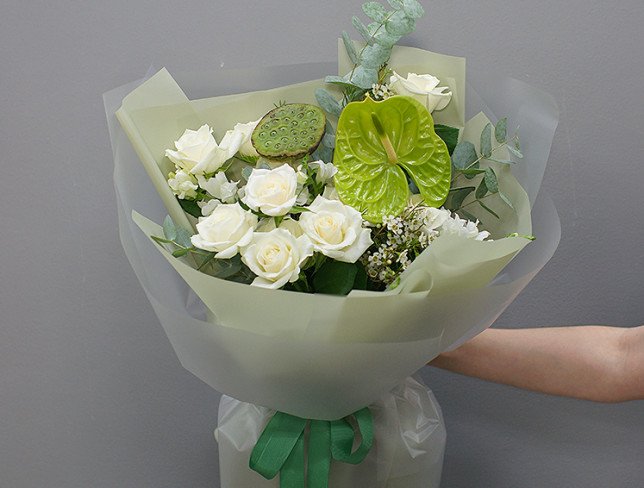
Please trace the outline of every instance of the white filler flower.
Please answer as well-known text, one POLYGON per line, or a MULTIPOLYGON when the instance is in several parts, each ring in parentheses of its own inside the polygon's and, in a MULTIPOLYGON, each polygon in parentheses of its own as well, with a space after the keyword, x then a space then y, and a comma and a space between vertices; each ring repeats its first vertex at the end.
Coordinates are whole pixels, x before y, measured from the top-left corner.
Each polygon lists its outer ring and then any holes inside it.
POLYGON ((415 73, 409 73, 406 79, 394 72, 390 79, 390 87, 392 91, 398 95, 404 95, 414 98, 425 106, 430 113, 436 110, 442 110, 448 105, 452 97, 452 93, 448 87, 439 87, 440 80, 432 75, 426 74, 419 75, 415 73))
POLYGON ((216 206, 208 217, 201 218, 196 226, 198 233, 191 238, 192 243, 195 247, 216 253, 215 257, 219 259, 229 259, 236 255, 241 247, 248 245, 252 239, 254 230, 258 223, 257 217, 249 211, 244 210, 238 203, 233 204, 223 204, 216 206))
POLYGON ((290 165, 285 164, 274 169, 254 169, 251 174, 245 187, 243 202, 255 211, 260 211, 266 215, 273 216, 282 216, 287 214, 296 203, 298 184, 297 175, 295 171, 290 165))
POLYGON ((299 223, 302 230, 311 240, 316 251, 336 260, 351 263, 356 262, 360 257, 372 244, 371 230, 362 226, 363 220, 360 212, 336 200, 329 200, 319 195, 308 208, 309 212, 303 212, 300 218, 299 223))
POLYGON ((175 141, 176 151, 168 149, 164 153, 177 167, 194 174, 214 173, 229 159, 237 153, 243 140, 243 135, 241 131, 228 131, 218 145, 212 134, 213 130, 207 125, 203 125, 196 131, 187 129, 179 140, 175 141))
POLYGON ((308 237, 304 235, 297 238, 285 229, 278 228, 268 232, 254 232, 251 244, 242 250, 242 260, 257 277, 251 285, 274 289, 282 287, 287 283, 296 281, 299 276, 301 264, 313 254, 313 247, 308 237))

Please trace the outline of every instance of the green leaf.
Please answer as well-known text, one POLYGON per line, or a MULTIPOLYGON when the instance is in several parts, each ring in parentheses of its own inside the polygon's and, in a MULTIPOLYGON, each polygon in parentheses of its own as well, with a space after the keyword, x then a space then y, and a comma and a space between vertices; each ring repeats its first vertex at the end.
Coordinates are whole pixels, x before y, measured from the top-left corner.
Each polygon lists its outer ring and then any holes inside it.
POLYGON ((486 124, 486 125, 481 133, 480 142, 480 148, 482 156, 486 158, 491 156, 492 152, 491 127, 492 129, 491 123, 486 124))
POLYGON ((166 239, 170 241, 174 241, 177 235, 176 231, 176 227, 171 217, 168 214, 163 221, 163 233, 166 239))
POLYGON ((459 130, 460 129, 440 124, 436 124, 434 127, 436 134, 446 143, 448 150, 449 154, 452 155, 458 142, 459 130))
POLYGON ((417 19, 423 16, 425 12, 423 8, 420 3, 416 0, 402 0, 402 6, 404 11, 406 15, 412 18, 417 19))
POLYGON ((452 155, 452 162, 455 168, 462 170, 470 167, 478 158, 475 147, 470 141, 465 141, 460 143, 456 146, 454 151, 452 155))
POLYGON ((172 244, 175 243, 171 240, 164 238, 163 238, 156 236, 150 236, 151 239, 160 244, 172 244))
POLYGON ((374 32, 373 37, 376 43, 388 48, 392 49, 395 44, 399 41, 401 36, 392 35, 386 31, 387 30, 382 28, 374 32))
POLYGON ((176 227, 176 237, 175 242, 179 245, 185 248, 189 248, 192 247, 191 236, 193 234, 189 231, 180 227, 176 227))
POLYGON ((505 143, 507 139, 507 118, 503 118, 495 125, 495 138, 499 144, 505 143))
POLYGON ((331 84, 337 85, 346 90, 357 89, 361 90, 361 88, 357 86, 353 83, 347 80, 349 75, 343 77, 335 75, 330 75, 325 77, 325 82, 331 84))
POLYGON ((332 115, 339 117, 342 110, 340 103, 326 90, 319 88, 315 92, 315 96, 318 103, 323 110, 332 115))
POLYGON ((388 0, 388 2, 392 8, 396 9, 394 10, 399 10, 403 9, 403 1, 401 0, 388 0))
POLYGON ((511 201, 508 196, 503 193, 504 192, 499 191, 498 194, 502 201, 506 203, 508 206, 514 210, 514 207, 511 201))
POLYGON ((488 193, 488 189, 487 187, 485 178, 480 181, 479 185, 476 189, 475 196, 478 200, 482 198, 488 193))
POLYGON ((378 69, 388 61, 391 53, 391 49, 380 44, 375 44, 371 46, 366 46, 362 53, 361 59, 361 63, 365 68, 378 69))
POLYGON ((387 16, 387 10, 380 3, 376 2, 367 2, 362 5, 363 11, 367 17, 377 22, 382 23, 387 16))
POLYGON ((523 155, 520 150, 508 145, 507 148, 514 156, 520 159, 523 158, 523 155))
POLYGON ((186 248, 181 248, 172 252, 172 256, 177 257, 182 257, 188 254, 190 250, 186 248))
POLYGON ((492 168, 486 168, 485 173, 484 180, 487 187, 490 193, 498 193, 499 190, 498 185, 498 180, 496 174, 492 168))
POLYGON ((415 20, 411 17, 407 17, 403 11, 398 11, 391 15, 385 25, 387 32, 393 35, 403 36, 409 34, 414 31, 415 25, 415 20))
POLYGON ((368 276, 366 271, 364 267, 357 262, 355 264, 357 271, 353 286, 353 289, 362 290, 366 290, 368 285, 368 276))
POLYGON ((473 178, 478 175, 481 174, 485 173, 486 171, 485 169, 477 168, 472 168, 468 169, 461 170, 459 171, 469 179, 473 178))
POLYGON ((447 200, 445 204, 445 207, 453 211, 460 209, 466 197, 476 189, 473 185, 466 187, 451 189, 447 200))
POLYGON ((342 201, 362 212, 365 219, 374 223, 380 223, 385 215, 399 215, 407 205, 410 193, 407 181, 407 175, 415 182, 426 205, 438 207, 444 202, 449 191, 451 172, 450 160, 446 145, 434 131, 433 120, 423 105, 411 98, 397 96, 378 102, 368 98, 362 101, 348 104, 343 111, 337 125, 334 163, 338 169, 335 179, 335 185, 342 201))
POLYGON ((327 133, 323 136, 321 144, 326 147, 330 148, 334 148, 335 146, 335 134, 331 133, 327 133))
POLYGON ((480 221, 477 217, 467 211, 463 209, 459 209, 458 212, 459 216, 468 220, 474 222, 480 221))
POLYGON ((366 27, 358 17, 354 16, 352 18, 352 24, 360 34, 363 38, 367 44, 371 45, 375 42, 366 27))
POLYGON ((358 269, 356 264, 340 262, 332 260, 327 260, 313 276, 313 287, 315 292, 336 295, 346 295, 350 292, 354 285, 358 269))
POLYGON ((353 72, 350 76, 350 82, 359 87, 367 90, 372 88, 372 85, 378 82, 378 70, 361 66, 357 66, 353 71, 353 72))
POLYGON ((347 32, 343 30, 342 34, 342 38, 344 43, 345 49, 352 63, 355 65, 359 64, 359 58, 357 53, 353 42, 347 32))
POLYGON ((180 205, 185 212, 192 216, 197 218, 202 216, 201 209, 197 204, 197 202, 193 200, 188 200, 178 199, 180 205))
POLYGON ((224 260, 217 259, 211 263, 213 268, 210 274, 218 278, 223 279, 227 279, 239 273, 242 269, 241 256, 237 255, 230 259, 224 260))
POLYGON ((481 207, 494 216, 498 219, 500 219, 499 215, 489 207, 479 200, 478 202, 481 207))

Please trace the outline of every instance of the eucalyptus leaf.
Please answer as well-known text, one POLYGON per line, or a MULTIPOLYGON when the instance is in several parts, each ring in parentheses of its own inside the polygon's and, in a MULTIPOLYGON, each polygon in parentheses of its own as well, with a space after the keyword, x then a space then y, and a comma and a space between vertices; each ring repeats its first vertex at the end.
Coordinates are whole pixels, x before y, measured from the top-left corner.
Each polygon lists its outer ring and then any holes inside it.
POLYGON ((483 178, 476 189, 475 196, 478 200, 484 197, 488 193, 488 189, 487 187, 485 178, 483 178))
POLYGON ((392 48, 399 41, 401 36, 393 35, 387 32, 386 28, 382 28, 374 32, 373 37, 376 43, 380 44, 385 47, 392 48))
POLYGON ((458 128, 451 127, 446 125, 436 124, 434 127, 436 134, 446 143, 448 150, 449 154, 452 155, 457 144, 458 144, 459 130, 458 128))
POLYGON ((457 213, 459 214, 459 216, 473 222, 480 222, 480 219, 479 219, 475 216, 469 212, 463 209, 459 209, 457 213))
POLYGON ((499 120, 495 127, 495 138, 497 142, 501 144, 506 142, 507 138, 507 118, 503 118, 499 120))
POLYGON ((484 180, 487 187, 490 193, 498 193, 499 190, 498 185, 498 180, 496 174, 492 168, 486 168, 485 173, 484 180))
POLYGON ((384 6, 377 2, 367 2, 362 5, 363 11, 367 17, 377 22, 382 23, 386 18, 388 13, 384 6))
POLYGON ((514 206, 512 202, 506 194, 500 191, 499 190, 498 194, 502 201, 508 205, 508 206, 514 210, 514 206))
POLYGON ((319 88, 315 92, 315 96, 317 101, 321 108, 330 114, 339 117, 342 110, 340 103, 326 90, 319 88))
POLYGON ((420 3, 416 0, 402 0, 402 6, 404 11, 406 15, 412 18, 417 19, 424 15, 424 10, 420 3))
POLYGON ((477 168, 471 168, 467 169, 461 170, 461 173, 466 176, 472 178, 480 174, 482 174, 486 172, 486 170, 485 169, 477 168))
POLYGON ((378 70, 376 69, 367 68, 362 66, 357 66, 353 71, 350 78, 350 81, 357 86, 364 89, 371 89, 373 84, 378 83, 378 70))
POLYGON ((411 17, 406 16, 403 11, 398 11, 391 15, 385 25, 386 31, 393 35, 397 35, 401 36, 409 34, 414 31, 415 25, 415 20, 411 17))
POLYGON ((198 206, 196 201, 192 200, 188 200, 178 199, 180 205, 185 212, 192 216, 197 218, 201 216, 201 208, 198 206))
POLYGON ((345 89, 361 89, 361 88, 348 81, 348 75, 344 77, 339 76, 335 75, 330 75, 325 77, 325 82, 331 84, 337 85, 345 89))
POLYGON ((213 261, 213 269, 210 273, 214 276, 221 279, 227 279, 238 273, 242 270, 242 264, 239 255, 227 260, 217 260, 213 261))
POLYGON ((253 169, 253 168, 249 166, 246 166, 242 168, 241 173, 242 178, 246 181, 248 181, 252 173, 253 169))
POLYGON ((321 144, 326 147, 330 148, 334 148, 335 146, 335 134, 331 133, 331 134, 327 133, 323 136, 321 144))
POLYGON ((403 1, 401 0, 388 0, 389 5, 396 10, 400 10, 403 9, 403 1))
POLYGON ((166 239, 170 241, 174 241, 177 235, 176 231, 176 227, 171 217, 168 214, 163 221, 163 233, 166 239))
POLYGON ((456 146, 454 151, 452 155, 452 162, 455 168, 462 170, 467 168, 475 162, 478 158, 475 147, 470 141, 465 141, 460 143, 456 146))
POLYGON ((366 27, 358 17, 354 16, 352 18, 352 24, 360 34, 363 38, 367 44, 371 45, 375 42, 366 27))
POLYGON ((486 158, 490 161, 495 162, 501 164, 512 165, 516 164, 515 161, 510 160, 506 159, 486 158))
POLYGON ((498 219, 500 219, 499 215, 493 210, 485 204, 479 200, 478 202, 480 206, 484 209, 489 213, 494 216, 498 219))
POLYGON ((492 152, 492 146, 491 131, 492 127, 490 122, 484 128, 481 133, 480 142, 480 148, 482 156, 486 158, 491 156, 492 152))
POLYGON ((188 248, 192 247, 191 237, 192 233, 189 231, 180 227, 176 227, 176 237, 175 242, 184 248, 188 248))
POLYGON ((514 156, 520 159, 523 158, 523 155, 520 150, 515 148, 510 145, 508 145, 507 148, 514 156))
POLYGON ((370 46, 366 46, 362 53, 361 60, 361 64, 366 68, 378 69, 388 61, 391 54, 391 49, 380 44, 377 43, 370 46))
POLYGON ((352 63, 355 65, 359 64, 359 58, 352 40, 346 31, 342 31, 342 38, 344 43, 345 49, 352 63))
POLYGON ((313 287, 316 293, 321 293, 335 295, 347 295, 353 288, 359 267, 355 264, 342 262, 331 260, 327 260, 313 276, 313 287))
POLYGON ((446 202, 445 207, 453 211, 459 210, 465 199, 470 194, 475 190, 475 186, 468 186, 459 188, 451 189, 448 198, 446 202))

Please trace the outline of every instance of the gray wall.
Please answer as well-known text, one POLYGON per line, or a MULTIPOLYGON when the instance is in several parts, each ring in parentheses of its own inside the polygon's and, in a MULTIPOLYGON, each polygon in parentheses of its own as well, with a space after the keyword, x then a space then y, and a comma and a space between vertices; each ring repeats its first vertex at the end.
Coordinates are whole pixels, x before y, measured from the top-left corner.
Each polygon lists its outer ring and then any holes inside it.
MULTIPOLYGON (((181 368, 123 254, 118 240, 110 151, 100 94, 142 76, 151 64, 175 71, 334 60, 338 31, 351 29, 350 16, 359 12, 361 0, 235 1, 81 1, 3 0, 0 5, 0 133, 3 165, 0 189, 0 488, 173 487, 217 487, 217 448, 212 435, 219 395, 181 368)), ((592 323, 632 326, 643 322, 644 255, 643 251, 644 113, 644 7, 641 0, 454 1, 425 3, 428 13, 406 44, 467 57, 472 67, 497 70, 548 90, 560 104, 561 118, 543 187, 554 199, 562 218, 563 239, 553 260, 498 321, 498 326, 513 327, 592 323)), ((640 402, 609 406, 542 396, 427 369, 424 374, 444 408, 449 432, 443 487, 644 487, 644 404, 640 402)))

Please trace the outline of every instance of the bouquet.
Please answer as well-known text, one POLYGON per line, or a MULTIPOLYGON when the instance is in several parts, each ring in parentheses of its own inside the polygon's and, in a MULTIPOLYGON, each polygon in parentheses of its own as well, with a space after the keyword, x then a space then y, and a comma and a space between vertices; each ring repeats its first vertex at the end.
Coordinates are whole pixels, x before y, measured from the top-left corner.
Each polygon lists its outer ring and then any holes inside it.
POLYGON ((553 205, 536 197, 556 123, 556 110, 547 96, 517 81, 481 76, 477 88, 485 97, 465 85, 465 60, 395 45, 424 12, 416 0, 390 1, 392 11, 372 1, 362 8, 373 23, 352 22, 364 40, 357 42, 344 33, 339 43, 338 75, 319 77, 328 66, 311 65, 185 76, 182 85, 217 96, 190 100, 166 69, 142 82, 105 94, 115 160, 115 177, 122 240, 126 253, 183 365, 223 394, 218 431, 223 486, 257 486, 280 473, 281 486, 303 486, 306 472, 308 486, 342 485, 397 486, 439 486, 444 432, 440 411, 427 387, 407 377, 444 350, 455 347, 489 326, 554 253, 560 233, 553 205), (517 136, 508 133, 509 121, 520 124, 525 157, 517 136), (465 121, 465 92, 472 117, 465 121), (239 80, 245 80, 249 91, 240 94, 239 80))

